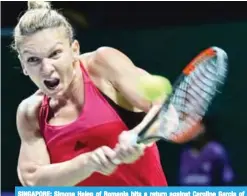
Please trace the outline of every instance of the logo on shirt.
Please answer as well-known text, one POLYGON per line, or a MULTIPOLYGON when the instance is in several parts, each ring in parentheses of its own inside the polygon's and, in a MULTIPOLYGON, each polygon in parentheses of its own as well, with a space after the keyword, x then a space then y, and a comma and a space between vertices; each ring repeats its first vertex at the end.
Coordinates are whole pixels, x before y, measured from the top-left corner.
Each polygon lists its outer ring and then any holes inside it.
POLYGON ((81 149, 86 147, 87 146, 83 143, 79 141, 77 141, 74 147, 74 151, 77 151, 81 149))

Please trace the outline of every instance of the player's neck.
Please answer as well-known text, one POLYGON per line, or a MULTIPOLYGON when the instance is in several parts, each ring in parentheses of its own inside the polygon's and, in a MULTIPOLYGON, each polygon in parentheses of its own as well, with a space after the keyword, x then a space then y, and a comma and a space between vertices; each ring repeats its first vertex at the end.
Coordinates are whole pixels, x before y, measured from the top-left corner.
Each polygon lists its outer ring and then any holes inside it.
POLYGON ((81 105, 84 101, 84 88, 83 75, 81 69, 79 61, 78 64, 75 65, 74 75, 73 79, 68 88, 68 89, 63 96, 63 97, 65 100, 73 102, 73 103, 81 105))

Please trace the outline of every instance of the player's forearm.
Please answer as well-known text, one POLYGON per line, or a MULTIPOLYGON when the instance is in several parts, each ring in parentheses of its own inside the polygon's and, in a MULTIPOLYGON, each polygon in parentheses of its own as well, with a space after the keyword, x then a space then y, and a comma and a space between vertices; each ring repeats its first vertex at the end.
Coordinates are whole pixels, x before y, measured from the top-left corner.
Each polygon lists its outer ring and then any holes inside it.
POLYGON ((39 167, 36 171, 32 174, 33 176, 30 181, 32 186, 73 186, 77 184, 81 181, 84 180, 90 176, 94 171, 94 170, 88 163, 87 158, 90 154, 83 154, 69 161, 64 162, 55 164, 51 164, 39 167))
MULTIPOLYGON (((153 106, 149 111, 141 122, 141 123, 138 124, 138 125, 132 130, 138 134, 150 121, 157 113, 161 106, 161 104, 155 104, 157 105, 153 105, 153 106)), ((159 126, 157 126, 159 123, 158 119, 151 127, 153 129, 155 129, 159 126)))

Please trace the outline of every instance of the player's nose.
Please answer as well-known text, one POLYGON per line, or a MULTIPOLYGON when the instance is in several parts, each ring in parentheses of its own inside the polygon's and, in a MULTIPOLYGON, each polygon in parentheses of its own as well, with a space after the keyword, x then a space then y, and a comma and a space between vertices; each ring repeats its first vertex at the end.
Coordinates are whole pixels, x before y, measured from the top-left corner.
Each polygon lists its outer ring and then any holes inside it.
POLYGON ((51 60, 47 58, 44 58, 42 61, 42 65, 41 67, 42 71, 41 69, 42 73, 44 73, 46 75, 51 75, 55 70, 55 68, 51 60))

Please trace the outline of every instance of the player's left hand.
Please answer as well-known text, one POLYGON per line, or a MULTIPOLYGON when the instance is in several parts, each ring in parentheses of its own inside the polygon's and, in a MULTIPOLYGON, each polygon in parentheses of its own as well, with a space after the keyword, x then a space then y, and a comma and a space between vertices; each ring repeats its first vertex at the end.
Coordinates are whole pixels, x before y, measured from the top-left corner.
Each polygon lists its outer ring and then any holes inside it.
POLYGON ((116 153, 117 154, 115 159, 112 161, 116 161, 116 160, 122 163, 128 164, 133 163, 139 159, 140 157, 144 155, 144 153, 146 146, 143 144, 137 144, 133 143, 132 136, 133 133, 130 131, 123 131, 119 136, 119 142, 114 149, 116 153))

